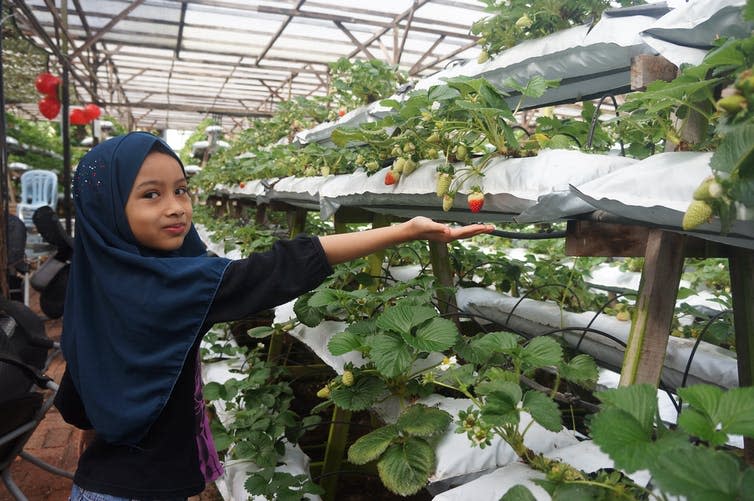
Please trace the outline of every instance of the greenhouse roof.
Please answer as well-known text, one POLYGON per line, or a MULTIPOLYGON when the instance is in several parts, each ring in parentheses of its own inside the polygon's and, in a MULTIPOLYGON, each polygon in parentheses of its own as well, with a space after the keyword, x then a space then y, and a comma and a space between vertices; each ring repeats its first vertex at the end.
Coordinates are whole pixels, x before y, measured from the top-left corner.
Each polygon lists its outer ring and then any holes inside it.
MULTIPOLYGON (((412 77, 426 77, 456 62, 476 57, 480 51, 469 29, 473 22, 485 16, 483 2, 476 0, 385 0, 367 3, 344 0, 69 0, 65 10, 54 0, 10 0, 17 26, 55 59, 68 58, 71 63, 72 103, 98 102, 109 113, 140 128, 191 129, 208 116, 219 119, 226 130, 244 126, 247 117, 270 115, 277 103, 298 96, 326 95, 328 84, 328 64, 342 57, 384 60, 403 69, 412 77)), ((29 103, 27 112, 36 113, 36 103, 29 103)))

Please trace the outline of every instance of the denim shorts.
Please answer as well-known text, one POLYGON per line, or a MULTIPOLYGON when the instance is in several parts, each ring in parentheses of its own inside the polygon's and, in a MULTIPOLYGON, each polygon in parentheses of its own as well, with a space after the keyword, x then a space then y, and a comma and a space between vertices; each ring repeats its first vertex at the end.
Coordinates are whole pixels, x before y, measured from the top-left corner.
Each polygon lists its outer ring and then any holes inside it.
MULTIPOLYGON (((111 495, 98 493, 82 489, 78 485, 74 484, 73 485, 69 501, 138 501, 133 499, 114 496, 111 495)), ((156 501, 186 501, 186 498, 169 498, 171 499, 153 500, 156 501)))

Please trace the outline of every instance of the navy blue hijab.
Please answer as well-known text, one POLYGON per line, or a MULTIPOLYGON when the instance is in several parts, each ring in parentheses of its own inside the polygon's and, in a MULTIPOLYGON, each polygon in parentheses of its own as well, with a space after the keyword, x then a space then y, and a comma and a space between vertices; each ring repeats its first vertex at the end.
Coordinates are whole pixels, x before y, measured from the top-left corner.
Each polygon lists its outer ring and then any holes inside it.
POLYGON ((98 434, 108 442, 135 445, 143 438, 160 413, 169 397, 191 347, 196 340, 229 260, 208 256, 193 224, 180 249, 168 253, 141 247, 131 232, 125 213, 125 207, 133 182, 146 156, 155 149, 179 158, 160 138, 144 132, 136 132, 110 139, 96 146, 81 159, 74 176, 73 193, 75 208, 75 245, 64 311, 62 348, 73 383, 81 397, 87 416, 98 434))

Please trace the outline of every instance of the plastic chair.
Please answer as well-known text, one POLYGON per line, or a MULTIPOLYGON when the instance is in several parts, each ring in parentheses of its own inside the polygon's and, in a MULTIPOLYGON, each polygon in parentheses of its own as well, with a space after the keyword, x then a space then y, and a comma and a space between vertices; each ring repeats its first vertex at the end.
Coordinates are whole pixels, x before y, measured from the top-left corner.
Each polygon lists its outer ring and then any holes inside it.
POLYGON ((59 353, 59 346, 47 337, 42 319, 21 303, 0 298, 0 475, 7 489, 17 501, 27 501, 26 497, 12 479, 10 471, 16 457, 20 457, 49 472, 72 479, 72 474, 47 463, 23 450, 26 444, 53 404, 58 385, 44 373, 53 357, 59 353))
POLYGON ((57 175, 54 171, 40 170, 30 170, 21 175, 21 195, 16 207, 18 217, 23 221, 27 228, 33 228, 32 216, 37 209, 44 206, 49 206, 56 210, 58 197, 57 190, 57 175))

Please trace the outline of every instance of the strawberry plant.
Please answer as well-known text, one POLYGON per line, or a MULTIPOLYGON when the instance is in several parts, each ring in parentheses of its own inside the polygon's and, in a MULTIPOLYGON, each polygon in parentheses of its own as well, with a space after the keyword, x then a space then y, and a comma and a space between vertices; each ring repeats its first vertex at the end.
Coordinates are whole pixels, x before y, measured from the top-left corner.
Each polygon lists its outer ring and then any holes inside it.
MULTIPOLYGON (((488 58, 524 40, 540 38, 549 34, 581 24, 596 23, 604 10, 612 7, 613 2, 606 0, 482 0, 486 6, 485 11, 491 15, 472 23, 471 32, 476 35, 480 35, 478 42, 483 49, 478 62, 483 63, 488 58)), ((619 5, 624 6, 643 4, 645 0, 620 0, 619 5)))
POLYGON ((365 61, 359 60, 353 60, 343 57, 329 64, 331 94, 339 107, 352 108, 370 103, 380 99, 388 97, 396 91, 399 84, 406 82, 406 76, 394 66, 388 64, 378 59, 373 59, 365 61))

